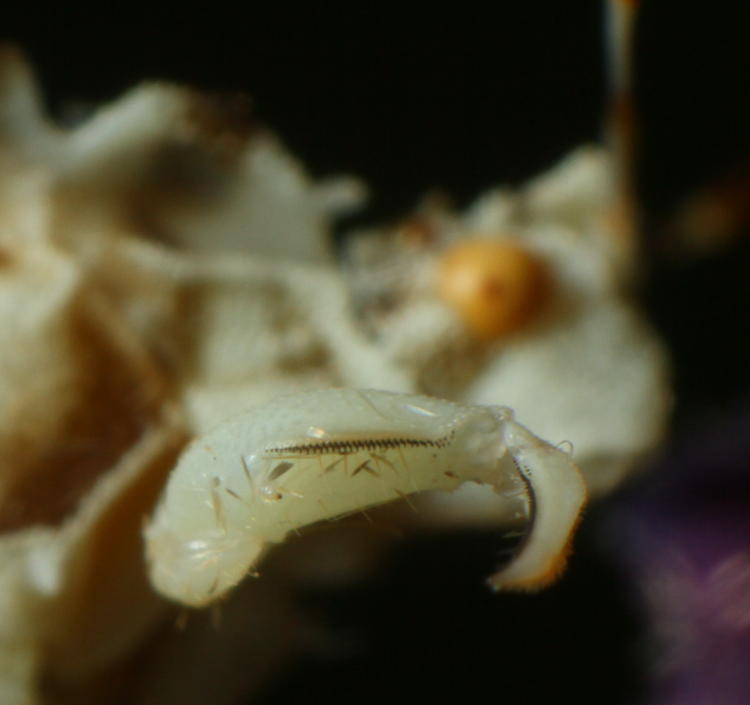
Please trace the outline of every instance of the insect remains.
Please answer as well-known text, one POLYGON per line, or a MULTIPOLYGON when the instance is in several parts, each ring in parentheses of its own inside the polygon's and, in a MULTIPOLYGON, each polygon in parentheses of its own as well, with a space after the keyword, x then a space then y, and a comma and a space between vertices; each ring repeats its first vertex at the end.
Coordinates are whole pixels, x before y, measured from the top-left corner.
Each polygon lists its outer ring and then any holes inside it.
POLYGON ((563 568, 570 540, 586 497, 585 485, 569 453, 542 440, 514 420, 512 410, 498 406, 469 406, 424 396, 369 390, 327 389, 281 398, 231 419, 195 441, 185 451, 171 475, 155 514, 145 530, 151 582, 163 595, 190 606, 205 606, 224 595, 254 568, 270 545, 282 542, 290 531, 404 499, 415 505, 452 493, 468 483, 481 487, 499 501, 498 524, 509 523, 513 496, 525 495, 528 528, 514 559, 488 579, 493 589, 540 587, 556 577, 563 568))

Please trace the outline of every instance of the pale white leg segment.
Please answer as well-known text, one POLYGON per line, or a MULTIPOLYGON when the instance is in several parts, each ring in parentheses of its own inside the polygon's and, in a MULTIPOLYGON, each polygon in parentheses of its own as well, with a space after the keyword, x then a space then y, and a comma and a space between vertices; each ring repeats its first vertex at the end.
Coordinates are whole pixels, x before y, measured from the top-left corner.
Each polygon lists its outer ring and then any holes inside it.
POLYGON ((186 605, 203 606, 215 601, 234 587, 261 559, 267 549, 306 527, 404 499, 419 511, 406 523, 417 526, 451 523, 448 514, 463 513, 465 525, 476 525, 476 504, 459 489, 482 486, 492 498, 493 525, 508 525, 517 492, 525 487, 528 498, 530 528, 512 562, 489 578, 494 588, 538 588, 555 578, 564 565, 568 546, 586 495, 584 483, 569 453, 542 440, 514 420, 512 410, 502 407, 467 406, 435 398, 373 390, 323 389, 279 399, 234 417, 193 442, 186 450, 169 479, 164 495, 144 532, 151 579, 161 593, 186 605), (449 497, 447 501, 435 501, 437 495, 449 497))

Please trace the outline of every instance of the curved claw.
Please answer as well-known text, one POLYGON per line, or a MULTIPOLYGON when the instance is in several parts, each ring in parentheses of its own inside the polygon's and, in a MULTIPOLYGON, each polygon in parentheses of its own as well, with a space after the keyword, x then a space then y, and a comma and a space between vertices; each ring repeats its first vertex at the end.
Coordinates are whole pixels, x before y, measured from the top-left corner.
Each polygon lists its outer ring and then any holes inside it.
POLYGON ((543 587, 554 580, 564 568, 570 549, 571 540, 587 497, 587 490, 581 474, 568 453, 541 440, 506 414, 503 418, 503 441, 527 486, 530 504, 530 529, 515 558, 509 565, 491 576, 487 581, 493 589, 534 589, 543 587))

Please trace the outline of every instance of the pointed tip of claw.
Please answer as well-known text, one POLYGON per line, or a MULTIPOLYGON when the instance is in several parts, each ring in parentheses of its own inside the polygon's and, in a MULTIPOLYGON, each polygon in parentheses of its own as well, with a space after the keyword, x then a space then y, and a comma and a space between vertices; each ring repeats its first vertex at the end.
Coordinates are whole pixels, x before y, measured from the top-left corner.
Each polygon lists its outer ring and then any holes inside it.
POLYGON ((488 577, 486 583, 495 593, 503 590, 519 592, 535 592, 543 590, 559 580, 565 571, 572 551, 572 539, 567 542, 564 549, 547 564, 539 570, 525 575, 506 575, 506 570, 504 569, 488 577))

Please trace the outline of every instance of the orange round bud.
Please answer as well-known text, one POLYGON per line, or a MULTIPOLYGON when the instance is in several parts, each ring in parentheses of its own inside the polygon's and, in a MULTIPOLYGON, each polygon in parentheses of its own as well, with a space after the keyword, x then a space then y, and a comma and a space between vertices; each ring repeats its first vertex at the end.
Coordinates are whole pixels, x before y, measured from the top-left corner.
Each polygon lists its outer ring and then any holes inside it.
POLYGON ((511 242, 477 238, 459 242, 444 252, 440 265, 439 280, 440 296, 458 312, 476 337, 482 340, 492 340, 513 332, 524 326, 540 309, 549 289, 549 277, 544 264, 532 253, 511 242))

